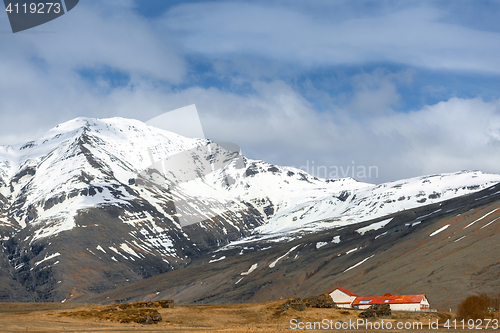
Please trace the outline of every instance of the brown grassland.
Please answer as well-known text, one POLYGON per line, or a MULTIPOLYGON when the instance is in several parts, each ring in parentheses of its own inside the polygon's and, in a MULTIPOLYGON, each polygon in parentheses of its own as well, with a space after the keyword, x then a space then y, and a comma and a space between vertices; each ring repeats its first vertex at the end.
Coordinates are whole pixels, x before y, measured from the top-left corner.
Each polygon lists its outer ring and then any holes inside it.
MULTIPOLYGON (((5 332, 233 332, 286 332, 299 331, 291 329, 290 320, 299 318, 303 322, 319 322, 325 319, 340 322, 357 321, 360 311, 354 310, 323 308, 310 308, 300 311, 290 308, 283 310, 283 305, 287 300, 269 302, 245 304, 191 306, 176 306, 172 308, 167 308, 155 305, 149 307, 129 305, 96 305, 74 304, 36 303, 0 303, 0 331, 5 332), (156 314, 161 316, 161 322, 149 324, 138 324, 135 320, 156 314)), ((445 320, 455 316, 451 313, 421 313, 393 312, 391 319, 382 319, 386 322, 423 322, 423 328, 420 332, 437 332, 428 328, 428 322, 439 320, 440 325, 444 324, 445 320)), ((438 331, 449 331, 443 327, 438 331)), ((355 331, 360 332, 369 330, 362 329, 355 331)), ((376 330, 380 332, 391 330, 376 330)))

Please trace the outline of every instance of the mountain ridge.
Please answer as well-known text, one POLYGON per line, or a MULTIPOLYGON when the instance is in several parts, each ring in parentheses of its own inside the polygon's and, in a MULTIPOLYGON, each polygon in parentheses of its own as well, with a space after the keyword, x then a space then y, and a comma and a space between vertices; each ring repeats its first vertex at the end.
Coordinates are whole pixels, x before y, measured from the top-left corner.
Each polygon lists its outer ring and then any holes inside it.
MULTIPOLYGON (((77 118, 52 129, 39 139, 17 145, 0 147, 0 227, 3 262, 8 263, 9 274, 0 277, 2 284, 25 289, 32 299, 55 301, 69 300, 80 295, 105 292, 155 275, 183 268, 205 255, 247 243, 278 244, 324 231, 341 228, 428 205, 433 205, 480 191, 499 182, 500 176, 471 171, 420 177, 377 185, 362 183, 351 178, 337 179, 320 179, 295 168, 278 166, 246 158, 237 152, 205 139, 190 139, 146 125, 138 121, 121 118, 100 119, 77 118)), ((9 288, 2 288, 0 293, 7 299, 15 297, 9 288)))
POLYGON ((175 299, 176 303, 187 304, 216 304, 267 301, 291 297, 306 297, 329 292, 338 287, 344 287, 365 295, 426 293, 433 309, 444 309, 455 308, 466 296, 487 293, 495 294, 499 288, 498 278, 500 270, 495 254, 500 248, 500 244, 496 241, 500 232, 500 224, 493 223, 500 218, 500 184, 478 192, 448 200, 440 204, 433 204, 389 215, 389 222, 378 219, 344 227, 321 231, 288 241, 266 243, 261 241, 228 246, 221 250, 197 259, 184 270, 177 270, 156 276, 98 295, 87 295, 75 300, 103 303, 115 303, 161 299, 175 299), (368 227, 381 222, 385 222, 377 228, 368 227))

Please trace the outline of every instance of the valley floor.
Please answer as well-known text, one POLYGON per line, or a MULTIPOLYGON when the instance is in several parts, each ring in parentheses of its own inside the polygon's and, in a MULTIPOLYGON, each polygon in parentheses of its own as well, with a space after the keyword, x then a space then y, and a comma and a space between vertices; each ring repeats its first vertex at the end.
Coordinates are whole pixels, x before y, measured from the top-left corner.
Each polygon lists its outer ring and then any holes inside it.
MULTIPOLYGON (((148 325, 132 323, 127 324, 97 319, 91 316, 75 316, 75 313, 99 313, 110 306, 91 306, 83 304, 25 303, 0 303, 0 326, 2 332, 233 332, 285 332, 302 331, 298 323, 305 324, 324 321, 332 323, 356 321, 360 312, 356 310, 332 309, 318 309, 308 308, 303 311, 289 309, 284 313, 279 309, 285 300, 271 302, 247 304, 193 306, 177 306, 172 309, 158 309, 163 319, 160 323, 148 325)), ((451 331, 457 332, 466 330, 458 329, 447 329, 442 327, 446 319, 453 318, 454 314, 448 313, 416 313, 394 312, 391 319, 383 319, 385 324, 391 323, 395 326, 398 322, 403 323, 422 323, 422 329, 366 329, 363 325, 357 329, 348 329, 344 331, 366 332, 371 331, 385 332, 396 331, 415 331, 422 332, 451 331), (440 329, 429 329, 428 322, 434 322, 439 321, 440 329)), ((320 329, 318 330, 305 330, 312 332, 339 331, 335 329, 320 329)))

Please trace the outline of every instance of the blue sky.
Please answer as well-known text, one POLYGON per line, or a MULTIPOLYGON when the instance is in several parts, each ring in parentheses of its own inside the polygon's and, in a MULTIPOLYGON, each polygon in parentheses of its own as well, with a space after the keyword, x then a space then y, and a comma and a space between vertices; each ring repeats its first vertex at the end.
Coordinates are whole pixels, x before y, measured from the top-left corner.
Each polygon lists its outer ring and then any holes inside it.
POLYGON ((370 178, 356 177, 360 180, 376 183, 421 175, 470 169, 500 174, 500 60, 500 1, 228 1, 82 0, 75 9, 58 19, 27 31, 11 34, 6 15, 0 15, 0 120, 4 126, 0 136, 0 144, 10 144, 32 139, 61 122, 80 116, 105 118, 119 116, 145 121, 165 112, 196 103, 206 136, 210 139, 238 143, 247 157, 298 167, 307 165, 324 166, 329 170, 358 166, 377 166, 379 172, 370 178))

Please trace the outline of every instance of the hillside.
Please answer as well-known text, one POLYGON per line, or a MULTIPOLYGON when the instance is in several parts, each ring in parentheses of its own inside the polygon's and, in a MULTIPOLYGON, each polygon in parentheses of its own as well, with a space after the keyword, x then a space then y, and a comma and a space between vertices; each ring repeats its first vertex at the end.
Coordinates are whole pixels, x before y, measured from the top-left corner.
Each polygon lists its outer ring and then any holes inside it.
MULTIPOLYGON (((475 208, 481 214, 479 205, 497 197, 489 189, 500 181, 500 175, 471 171, 425 176, 376 185, 359 182, 352 178, 320 179, 294 168, 274 165, 242 156, 238 149, 206 140, 186 138, 133 120, 120 118, 102 119, 78 118, 54 128, 38 139, 17 145, 0 147, 0 232, 2 248, 0 255, 0 301, 44 301, 59 302, 89 300, 165 273, 168 283, 146 293, 112 298, 149 297, 163 291, 174 298, 188 302, 210 301, 265 300, 309 292, 322 292, 336 285, 359 287, 361 293, 389 289, 388 276, 400 266, 386 266, 388 262, 400 263, 419 262, 436 253, 436 240, 454 230, 453 224, 467 223, 466 212, 475 208), (341 272, 363 260, 368 260, 359 268, 378 263, 372 270, 384 277, 382 281, 357 277, 358 268, 341 272), (418 247, 419 257, 404 257, 404 252, 425 238, 442 225, 451 225, 448 229, 418 247), (466 214, 451 221, 456 211, 466 214), (181 281, 177 292, 171 289, 181 281), (202 284, 205 278, 213 282, 202 284)), ((460 240, 467 250, 487 251, 494 248, 482 234, 496 230, 494 224, 477 233, 474 226, 466 230, 466 235, 478 235, 460 240), (469 241, 477 238, 479 243, 473 246, 469 241)), ((494 270, 494 259, 472 260, 479 265, 466 274, 475 274, 479 269, 494 270)), ((415 278, 422 279, 428 268, 416 270, 415 278)), ((460 258, 450 257, 450 264, 456 265, 460 258)), ((408 286, 392 287, 412 290, 408 286)))
POLYGON ((167 273, 94 297, 75 298, 75 301, 110 302, 137 301, 171 298, 181 303, 203 304, 210 303, 258 302, 287 297, 301 297, 329 292, 337 287, 344 287, 361 295, 406 294, 425 293, 434 309, 454 309, 465 296, 475 293, 497 293, 499 286, 500 265, 496 254, 500 249, 498 238, 500 224, 496 223, 500 216, 500 184, 480 192, 444 202, 394 214, 381 221, 375 220, 307 235, 297 240, 265 243, 258 242, 232 246, 198 259, 185 269, 167 273))

